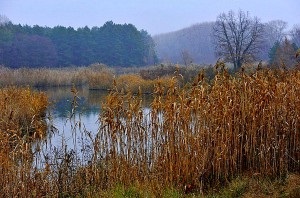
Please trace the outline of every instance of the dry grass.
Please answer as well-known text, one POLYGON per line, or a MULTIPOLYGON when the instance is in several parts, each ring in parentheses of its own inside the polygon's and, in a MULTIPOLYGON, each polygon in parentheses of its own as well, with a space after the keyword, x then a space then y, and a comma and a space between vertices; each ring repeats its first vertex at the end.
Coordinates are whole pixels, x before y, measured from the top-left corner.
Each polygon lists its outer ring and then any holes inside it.
POLYGON ((116 91, 109 95, 104 107, 98 139, 99 145, 97 153, 105 157, 101 162, 105 170, 105 174, 109 179, 104 185, 112 186, 116 183, 129 185, 136 181, 146 183, 155 188, 159 186, 175 186, 179 188, 190 185, 199 191, 203 191, 206 187, 227 181, 244 172, 248 171, 270 177, 285 177, 288 172, 299 171, 300 151, 299 153, 300 127, 300 72, 296 70, 286 71, 261 70, 249 75, 242 73, 234 78, 221 68, 211 84, 207 83, 200 73, 190 89, 180 89, 175 81, 171 84, 164 95, 163 86, 157 86, 149 114, 145 116, 138 96, 124 95, 120 92, 116 91))
POLYGON ((87 67, 79 67, 57 68, 35 68, 37 69, 31 68, 9 69, 10 68, 0 67, 0 86, 14 85, 23 86, 42 87, 65 86, 70 86, 75 85, 79 86, 86 85, 90 86, 91 89, 106 89, 112 87, 111 83, 112 83, 114 71, 110 69, 104 65, 100 64, 93 64, 87 67))
POLYGON ((48 100, 46 94, 42 93, 35 92, 28 88, 7 87, 0 89, 0 110, 1 108, 0 117, 0 128, 3 133, 7 133, 14 134, 20 137, 27 135, 33 136, 36 138, 42 138, 45 134, 46 129, 46 125, 43 118, 45 117, 46 111, 48 104, 48 100))
POLYGON ((46 109, 48 105, 48 101, 45 94, 32 91, 28 88, 7 87, 0 89, 0 170, 0 194, 4 197, 25 196, 32 190, 26 188, 29 176, 33 170, 30 164, 33 162, 34 156, 32 149, 32 143, 38 139, 42 139, 46 136, 47 126, 45 120, 46 109))
POLYGON ((67 68, 69 69, 49 69, 45 68, 31 69, 26 68, 14 69, 10 69, 2 67, 0 70, 0 86, 15 85, 19 85, 17 86, 23 85, 36 87, 59 86, 70 86, 73 84, 78 84, 76 85, 82 84, 86 82, 86 80, 82 74, 81 76, 82 71, 79 69, 72 68, 74 69, 67 68))
POLYGON ((113 87, 112 83, 114 79, 114 74, 108 71, 104 71, 100 73, 99 73, 88 71, 86 73, 89 89, 96 89, 105 90, 109 90, 113 87))
POLYGON ((52 87, 63 86, 70 87, 74 85, 83 87, 87 87, 92 90, 112 90, 114 86, 113 82, 116 81, 119 89, 123 89, 125 91, 131 91, 135 93, 142 91, 146 93, 152 93, 155 84, 159 82, 163 84, 169 84, 171 77, 167 76, 152 76, 153 79, 145 79, 138 75, 131 72, 138 71, 140 70, 136 68, 118 68, 118 72, 102 64, 93 64, 87 67, 50 68, 52 69, 44 68, 36 68, 38 69, 30 68, 11 69, 1 66, 0 67, 0 87, 12 85, 17 86, 46 87, 52 87))
POLYGON ((156 84, 161 84, 161 86, 168 87, 172 81, 172 77, 165 77, 159 78, 152 80, 146 80, 144 79, 140 76, 136 74, 125 74, 118 76, 115 80, 116 86, 118 90, 122 90, 127 93, 128 92, 137 93, 141 92, 142 93, 152 93, 156 84))
MULTIPOLYGON (((231 77, 221 64, 216 67, 217 74, 211 82, 207 81, 202 70, 191 85, 181 88, 182 77, 178 72, 165 83, 158 82, 154 85, 153 98, 150 108, 143 108, 143 94, 132 94, 132 91, 124 91, 125 87, 119 87, 118 82, 124 82, 129 87, 138 88, 130 85, 131 81, 143 83, 139 76, 128 75, 113 84, 113 89, 102 105, 102 112, 99 118, 99 132, 94 136, 85 130, 76 130, 88 146, 77 150, 69 149, 63 143, 61 148, 55 148, 43 158, 39 158, 40 153, 37 148, 32 155, 30 145, 23 143, 21 159, 17 164, 7 160, 8 150, 4 150, 10 144, 7 137, 2 136, 2 146, 0 172, 2 180, 0 191, 3 196, 40 197, 105 197, 109 195, 116 197, 164 197, 178 197, 190 192, 200 195, 213 187, 219 187, 240 175, 246 174, 256 177, 284 180, 288 182, 297 183, 300 170, 300 118, 300 70, 274 70, 262 69, 251 74, 241 73, 231 77), (291 180, 290 175, 296 175, 291 180), (32 164, 33 159, 38 162, 32 164), (80 156, 85 156, 83 161, 80 156)), ((240 196, 252 190, 245 190, 245 183, 238 181, 228 187, 235 190, 227 195, 240 196)), ((298 195, 299 187, 285 190, 290 195, 298 195)), ((73 87, 74 103, 76 103, 76 89, 73 87)), ((81 126, 80 119, 73 129, 81 126)))

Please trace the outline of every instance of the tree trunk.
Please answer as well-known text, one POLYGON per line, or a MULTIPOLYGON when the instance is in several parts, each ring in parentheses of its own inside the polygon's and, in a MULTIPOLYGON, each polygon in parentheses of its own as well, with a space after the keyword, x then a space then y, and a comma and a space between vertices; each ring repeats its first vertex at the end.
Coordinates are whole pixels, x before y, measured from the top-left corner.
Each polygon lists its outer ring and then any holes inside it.
POLYGON ((240 59, 238 59, 237 64, 237 68, 235 69, 239 69, 242 65, 242 60, 240 59))
POLYGON ((237 71, 238 67, 238 61, 234 61, 233 64, 234 62, 234 71, 237 71))

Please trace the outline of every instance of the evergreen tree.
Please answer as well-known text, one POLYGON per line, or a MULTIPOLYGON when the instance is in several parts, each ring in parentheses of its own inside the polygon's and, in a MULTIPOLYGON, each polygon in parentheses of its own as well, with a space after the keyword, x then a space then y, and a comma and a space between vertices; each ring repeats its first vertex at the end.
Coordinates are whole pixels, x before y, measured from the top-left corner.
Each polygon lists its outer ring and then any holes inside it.
POLYGON ((277 49, 279 48, 280 44, 279 40, 278 42, 277 40, 271 48, 269 52, 269 64, 274 64, 274 63, 276 56, 277 49))
POLYGON ((55 28, 43 27, 36 25, 32 27, 27 25, 14 25, 10 22, 1 24, 0 29, 0 64, 12 67, 19 67, 26 66, 30 67, 45 66, 53 66, 88 65, 97 62, 113 66, 141 66, 155 63, 157 59, 154 48, 154 43, 151 36, 145 30, 138 31, 134 25, 130 24, 116 24, 111 21, 107 21, 102 27, 94 27, 91 29, 87 27, 75 29, 71 27, 56 26, 55 28))
POLYGON ((296 46, 291 43, 291 41, 286 38, 285 39, 282 43, 277 42, 274 45, 271 49, 270 54, 270 63, 272 66, 273 67, 280 67, 289 68, 295 66, 296 62, 296 58, 295 57, 297 49, 296 46))

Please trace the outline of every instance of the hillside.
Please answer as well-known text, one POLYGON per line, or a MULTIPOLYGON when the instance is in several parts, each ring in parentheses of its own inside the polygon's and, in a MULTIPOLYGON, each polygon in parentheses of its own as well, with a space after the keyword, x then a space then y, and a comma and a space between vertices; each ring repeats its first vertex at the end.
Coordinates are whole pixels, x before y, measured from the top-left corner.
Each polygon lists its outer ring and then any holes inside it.
POLYGON ((153 39, 156 45, 156 51, 159 59, 163 62, 184 63, 183 56, 186 58, 191 59, 193 63, 204 64, 208 64, 213 63, 217 60, 214 54, 213 40, 212 42, 211 32, 214 24, 214 22, 206 22, 193 25, 187 28, 182 29, 177 31, 153 36, 153 39))

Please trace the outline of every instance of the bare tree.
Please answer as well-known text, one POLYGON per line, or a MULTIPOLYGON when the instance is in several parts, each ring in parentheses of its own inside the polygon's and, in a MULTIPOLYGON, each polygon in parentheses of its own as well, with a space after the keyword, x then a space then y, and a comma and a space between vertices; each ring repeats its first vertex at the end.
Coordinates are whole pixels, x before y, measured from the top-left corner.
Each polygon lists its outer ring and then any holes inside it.
POLYGON ((216 22, 213 30, 213 34, 215 39, 216 48, 216 52, 218 56, 222 56, 225 60, 234 63, 234 69, 240 68, 244 62, 249 61, 253 61, 260 50, 260 46, 263 32, 263 26, 257 18, 251 18, 247 12, 239 11, 237 15, 232 11, 227 14, 223 13, 219 15, 216 22))
POLYGON ((273 62, 273 67, 278 67, 280 66, 284 68, 290 68, 296 65, 296 58, 297 60, 296 54, 297 49, 293 45, 291 41, 286 38, 282 41, 276 49, 273 62))
POLYGON ((287 34, 286 30, 287 26, 287 22, 280 20, 273 20, 269 22, 268 22, 263 25, 264 26, 262 47, 261 52, 259 56, 260 59, 266 60, 271 57, 270 56, 271 51, 273 46, 283 42, 285 37, 287 34))
POLYGON ((280 42, 284 41, 285 35, 286 37, 286 33, 285 31, 287 27, 287 22, 280 20, 274 20, 269 22, 265 24, 264 25, 264 33, 266 38, 265 38, 269 43, 272 47, 275 42, 280 42))
POLYGON ((300 47, 300 25, 297 25, 296 27, 295 25, 291 32, 292 40, 292 42, 296 44, 299 49, 300 47))
POLYGON ((190 64, 194 61, 193 60, 188 50, 183 50, 181 53, 182 59, 185 66, 191 65, 190 64))
POLYGON ((3 25, 4 25, 10 22, 9 18, 4 15, 1 15, 0 13, 0 26, 3 25))

